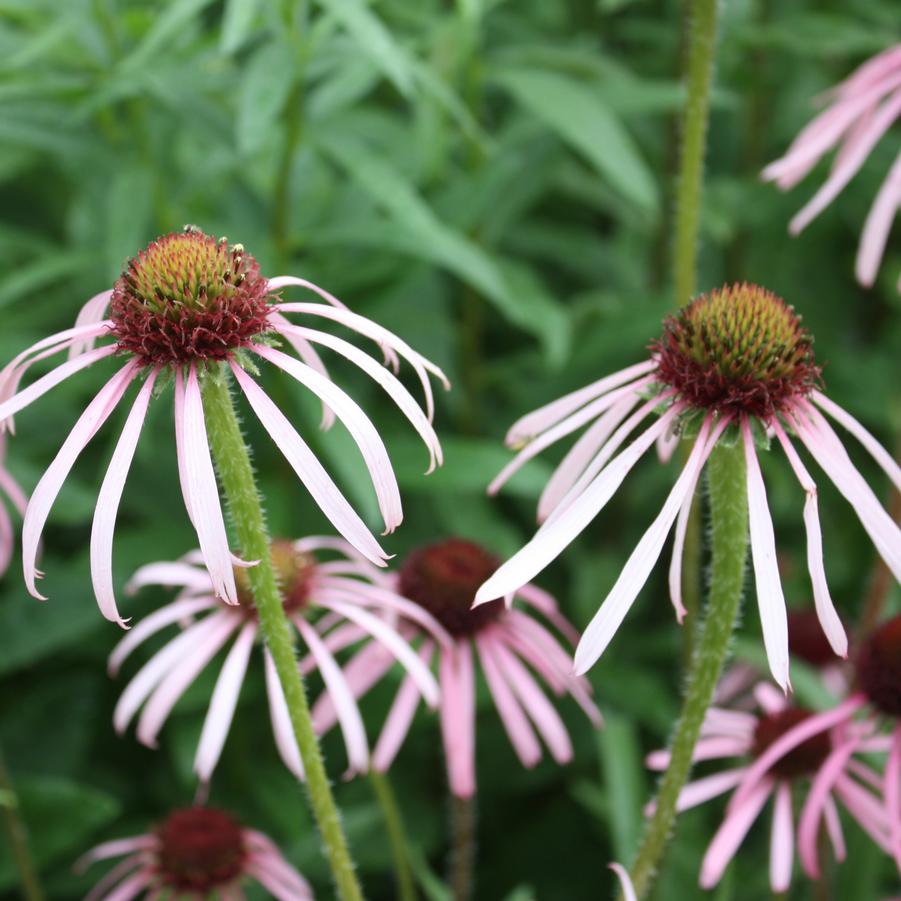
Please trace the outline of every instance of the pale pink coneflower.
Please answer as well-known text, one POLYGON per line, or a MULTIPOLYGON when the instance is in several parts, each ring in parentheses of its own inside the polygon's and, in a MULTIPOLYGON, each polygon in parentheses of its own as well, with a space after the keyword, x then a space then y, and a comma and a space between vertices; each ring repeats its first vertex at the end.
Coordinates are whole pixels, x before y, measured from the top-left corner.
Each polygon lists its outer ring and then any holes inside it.
POLYGON ((701 295, 664 323, 663 336, 652 346, 650 358, 552 402, 518 421, 507 434, 508 445, 523 448, 489 487, 493 493, 526 462, 549 445, 586 424, 590 426, 560 463, 541 495, 537 514, 542 524, 535 536, 480 588, 475 601, 480 604, 506 595, 530 580, 560 554, 606 505, 636 463, 660 437, 675 432, 695 438, 694 446, 658 516, 637 545, 614 586, 580 640, 575 657, 576 672, 585 673, 603 653, 650 574, 675 523, 675 537, 669 581, 671 599, 680 623, 685 614, 681 598, 681 561, 688 514, 705 463, 720 439, 739 442, 746 460, 750 542, 764 642, 774 678, 786 690, 789 680, 787 613, 777 565, 775 538, 756 449, 772 442, 781 446, 805 494, 803 518, 807 535, 807 558, 817 615, 835 653, 845 656, 848 638, 831 600, 825 573, 816 484, 794 446, 799 441, 847 499, 896 578, 901 578, 901 533, 851 461, 823 411, 855 436, 900 489, 901 468, 855 418, 818 390, 819 376, 810 338, 793 309, 769 291, 742 283, 701 295), (650 417, 654 421, 621 451, 630 434, 650 417))
MULTIPOLYGON (((115 676, 128 656, 144 641, 168 627, 177 625, 180 632, 152 656, 126 686, 114 710, 114 727, 121 734, 141 709, 135 732, 142 743, 154 748, 159 733, 176 703, 210 662, 229 642, 233 642, 220 670, 195 755, 194 768, 201 781, 208 782, 222 752, 259 630, 245 570, 236 569, 239 605, 226 605, 216 596, 210 576, 195 553, 180 560, 150 564, 138 570, 127 588, 133 592, 148 584, 180 588, 176 599, 143 619, 119 643, 108 660, 110 673, 115 676)), ((328 696, 334 701, 347 750, 350 775, 368 770, 369 748, 360 711, 334 655, 345 647, 371 642, 385 652, 390 665, 399 662, 409 676, 414 692, 434 708, 439 700, 438 684, 425 663, 386 620, 400 615, 412 619, 439 643, 451 641, 432 615, 386 588, 384 574, 340 539, 323 537, 273 543, 273 563, 283 593, 285 613, 296 632, 301 648, 310 653, 303 668, 320 672, 328 696)), ((299 778, 303 778, 303 767, 290 722, 286 701, 270 653, 263 647, 263 660, 271 723, 277 747, 284 764, 299 778)))
POLYGON ((85 901, 131 901, 140 897, 151 899, 174 898, 202 899, 213 897, 226 901, 245 901, 242 883, 253 879, 278 901, 313 901, 313 892, 308 882, 285 858, 270 838, 258 831, 241 827, 231 815, 213 808, 194 807, 172 811, 164 821, 145 834, 106 842, 87 852, 76 864, 76 870, 81 871, 95 862, 123 857, 85 897, 85 901))
MULTIPOLYGON (((792 188, 810 172, 825 154, 837 148, 830 175, 814 196, 791 221, 789 229, 792 234, 798 234, 835 199, 861 168, 877 143, 901 117, 901 45, 895 45, 866 62, 844 81, 828 92, 829 105, 799 133, 784 156, 765 168, 761 176, 784 190, 792 188)), ((858 281, 868 287, 874 282, 901 199, 901 153, 898 154, 870 209, 860 240, 855 268, 858 281)))
MULTIPOLYGON (((596 727, 602 722, 586 679, 572 675, 570 655, 552 631, 532 614, 538 613, 571 643, 579 637, 549 594, 533 585, 520 586, 511 609, 498 602, 470 609, 476 588, 497 567, 499 560, 479 545, 460 539, 449 539, 411 551, 398 572, 397 592, 435 618, 452 638, 452 645, 438 645, 416 620, 409 623, 410 641, 418 641, 419 656, 430 667, 437 653, 437 671, 441 691, 440 720, 450 788, 457 797, 470 797, 476 792, 476 669, 481 669, 503 725, 519 761, 529 769, 542 760, 541 738, 558 764, 568 763, 573 753, 570 738, 560 716, 539 683, 556 696, 571 695, 596 727)), ((418 707, 420 693, 408 673, 400 686, 372 755, 373 770, 386 772, 400 750, 418 707)), ((392 662, 381 649, 371 644, 360 651, 345 665, 345 677, 356 697, 363 696, 383 675, 392 662)), ((332 727, 338 713, 333 695, 322 695, 313 707, 313 722, 320 733, 332 727)))
POLYGON ((0 576, 4 575, 11 561, 14 547, 14 529, 12 520, 3 498, 23 516, 27 505, 27 497, 12 475, 5 469, 6 445, 6 436, 0 430, 0 576))
POLYGON ((382 437, 361 408, 330 379, 315 347, 326 347, 356 365, 384 389, 426 443, 432 467, 441 462, 441 449, 431 423, 433 408, 430 373, 447 383, 440 370, 387 330, 350 310, 321 288, 295 276, 263 277, 255 259, 239 244, 230 245, 189 226, 183 233, 160 237, 130 261, 113 288, 94 297, 83 308, 74 327, 41 340, 14 358, 0 373, 0 425, 55 386, 85 368, 114 355, 126 361, 84 410, 56 457, 39 482, 28 505, 23 526, 23 569, 28 591, 38 599, 36 556, 41 533, 53 502, 79 454, 118 405, 132 382, 142 383, 101 485, 94 517, 90 549, 92 580, 100 609, 106 618, 124 624, 116 607, 112 570, 112 541, 119 501, 151 399, 170 378, 174 383, 175 444, 184 503, 219 598, 238 604, 231 556, 207 436, 200 386, 205 377, 232 377, 259 420, 334 527, 368 559, 382 566, 387 556, 301 436, 253 377, 260 360, 274 365, 314 393, 324 403, 324 426, 340 418, 357 444, 373 483, 387 534, 402 521, 400 493, 382 437), (401 357, 411 362, 425 393, 426 413, 390 370, 350 343, 314 327, 323 322, 336 323, 377 342, 395 369, 401 357), (71 358, 23 389, 19 384, 30 365, 67 349, 71 358), (277 291, 294 285, 313 292, 325 302, 283 302, 277 291), (295 350, 300 360, 275 346, 283 341, 295 350), (113 339, 95 349, 96 339, 113 339))
MULTIPOLYGON (((684 786, 677 803, 677 812, 685 811, 733 790, 724 820, 709 845, 702 862, 699 882, 704 889, 714 888, 769 799, 773 799, 769 875, 773 892, 786 892, 791 884, 796 845, 803 870, 810 879, 819 879, 818 842, 823 829, 838 861, 845 860, 845 841, 838 808, 840 804, 884 852, 890 853, 892 828, 880 795, 882 778, 860 755, 887 750, 887 737, 877 734, 870 723, 855 723, 848 718, 856 703, 846 699, 825 712, 814 712, 792 704, 769 683, 760 683, 753 689, 758 709, 750 711, 713 707, 708 710, 693 757, 695 763, 745 757, 745 762, 698 779, 684 786), (802 803, 796 818, 795 800, 802 803)), ((648 767, 662 771, 669 765, 669 752, 657 751, 648 756, 648 767)))

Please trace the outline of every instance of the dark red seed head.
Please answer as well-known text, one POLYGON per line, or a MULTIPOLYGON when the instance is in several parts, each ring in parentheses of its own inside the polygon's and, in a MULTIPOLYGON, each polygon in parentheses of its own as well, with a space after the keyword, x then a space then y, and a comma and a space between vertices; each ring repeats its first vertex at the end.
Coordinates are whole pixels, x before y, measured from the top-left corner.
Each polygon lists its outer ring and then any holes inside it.
POLYGON ((768 418, 790 406, 791 401, 808 394, 818 383, 820 371, 814 360, 811 337, 802 327, 800 317, 779 297, 759 286, 742 283, 727 286, 700 296, 664 322, 663 336, 651 348, 658 358, 657 374, 660 382, 677 390, 680 397, 694 408, 734 414, 745 413, 758 418, 768 418))
POLYGON ((841 661, 828 642, 815 610, 795 610, 788 613, 789 648, 792 655, 815 667, 820 668, 841 661))
POLYGON ((114 286, 110 304, 112 331, 122 351, 134 354, 144 365, 170 365, 209 360, 222 360, 270 328, 267 321, 270 299, 267 279, 260 274, 259 265, 239 244, 230 245, 193 227, 187 227, 183 233, 174 233, 158 238, 131 260, 114 286))
MULTIPOLYGON (((311 555, 297 551, 290 540, 278 539, 271 544, 271 557, 277 580, 282 593, 283 605, 286 613, 291 614, 305 607, 308 603, 310 584, 316 562, 311 555)), ((251 587, 249 569, 245 567, 234 567, 239 604, 255 615, 255 609, 251 587)))
POLYGON ((861 645, 856 662, 856 679, 859 689, 865 693, 873 705, 883 713, 893 717, 901 717, 901 616, 897 616, 879 626, 861 645))
MULTIPOLYGON (((770 771, 779 778, 792 779, 815 773, 825 760, 831 750, 831 742, 828 732, 822 732, 809 739, 779 759, 770 771)), ((812 716, 812 712, 796 707, 790 707, 776 713, 765 715, 759 720, 754 733, 752 754, 759 757, 777 740, 812 716)))
POLYGON ((159 843, 156 862, 159 874, 164 885, 180 891, 193 891, 204 897, 209 893, 232 882, 242 874, 247 855, 242 830, 230 816, 218 810, 197 807, 173 811, 155 831, 159 843))
POLYGON ((454 636, 471 636, 496 620, 504 610, 503 600, 493 601, 471 609, 477 589, 499 566, 500 560, 475 543, 454 538, 417 549, 409 554, 400 570, 399 581, 400 593, 425 608, 454 636))

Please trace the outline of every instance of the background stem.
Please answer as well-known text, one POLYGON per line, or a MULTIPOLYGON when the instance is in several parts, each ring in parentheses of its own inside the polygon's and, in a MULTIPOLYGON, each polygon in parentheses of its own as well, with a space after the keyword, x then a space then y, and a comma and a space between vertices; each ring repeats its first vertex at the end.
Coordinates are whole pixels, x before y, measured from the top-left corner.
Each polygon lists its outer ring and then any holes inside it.
POLYGON ((390 845, 396 882, 396 896, 399 901, 416 901, 417 896, 413 874, 410 864, 409 846, 400 808, 387 775, 371 769, 369 775, 370 782, 380 807, 387 832, 390 845))
POLYGON ((748 541, 748 519, 746 471, 742 445, 739 441, 733 448, 718 444, 711 455, 707 467, 711 515, 712 555, 710 591, 706 615, 688 674, 682 710, 670 747, 671 760, 658 788, 655 811, 648 825, 632 871, 632 877, 638 898, 645 897, 658 869, 672 831, 677 799, 690 773, 694 748, 705 716, 724 665, 740 606, 748 541))
POLYGON ((476 832, 476 810, 475 797, 462 798, 450 793, 450 807, 452 846, 451 851, 449 880, 453 901, 469 901, 473 894, 476 832))
POLYGON ((22 897, 27 901, 43 901, 44 896, 30 849, 27 827, 20 814, 18 798, 14 790, 2 750, 0 748, 0 808, 3 812, 3 819, 13 857, 18 871, 22 897))
POLYGON ((245 559, 260 562, 246 570, 258 615, 260 629, 273 660, 284 693, 305 771, 308 795, 334 879, 338 897, 344 901, 361 901, 362 895, 331 790, 318 741, 313 728, 306 693, 295 655, 293 635, 284 611, 270 552, 270 543, 261 500, 255 481, 248 448, 243 437, 231 397, 227 375, 221 367, 207 372, 202 381, 204 410, 210 445, 241 551, 245 559))

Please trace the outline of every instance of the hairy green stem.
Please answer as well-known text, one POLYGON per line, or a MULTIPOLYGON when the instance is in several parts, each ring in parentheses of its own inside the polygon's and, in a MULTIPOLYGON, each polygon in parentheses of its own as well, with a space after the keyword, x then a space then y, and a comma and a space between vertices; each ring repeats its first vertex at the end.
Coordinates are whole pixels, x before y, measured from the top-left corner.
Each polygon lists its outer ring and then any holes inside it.
POLYGON ((0 806, 12 854, 18 873, 22 897, 27 901, 43 901, 44 896, 30 849, 27 827, 20 815, 18 797, 14 790, 2 750, 0 750, 0 806))
POLYGON ((654 813, 648 825, 632 871, 632 877, 638 898, 645 897, 654 879, 672 831, 677 800, 690 773, 694 748, 728 653, 731 637, 739 614, 748 544, 748 512, 745 463, 742 446, 739 442, 731 448, 720 443, 712 453, 707 467, 711 516, 712 557, 709 595, 706 614, 688 673, 682 710, 670 747, 670 763, 658 787, 654 813))
POLYGON ((387 775, 371 770, 369 774, 370 782, 380 807, 387 832, 391 850, 396 883, 396 896, 399 901, 416 901, 417 894, 410 862, 409 846, 400 808, 387 775))
POLYGON ((473 894, 474 884, 474 871, 476 848, 476 806, 475 797, 462 798, 450 793, 452 844, 450 862, 449 882, 453 901, 469 901, 473 894))
POLYGON ((233 404, 227 375, 223 367, 206 372, 202 385, 204 412, 210 445, 240 549, 245 559, 260 561, 247 571, 262 634, 274 663, 286 701, 305 772, 308 796, 320 832, 339 898, 343 901, 361 901, 362 895, 325 768, 319 744, 313 728, 307 697, 295 654, 294 639, 285 612, 270 553, 270 542, 260 495, 257 488, 248 447, 244 440, 233 404))

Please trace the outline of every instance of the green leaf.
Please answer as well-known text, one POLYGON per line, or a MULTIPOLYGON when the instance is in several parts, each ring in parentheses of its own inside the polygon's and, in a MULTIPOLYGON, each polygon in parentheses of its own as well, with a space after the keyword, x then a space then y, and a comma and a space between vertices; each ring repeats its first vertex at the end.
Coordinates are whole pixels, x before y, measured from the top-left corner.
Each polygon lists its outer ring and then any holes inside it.
POLYGON ((246 40, 249 27, 260 4, 260 0, 226 0, 226 4, 223 18, 220 42, 221 51, 225 54, 230 54, 241 47, 246 40))
POLYGON ((623 861, 629 859, 637 843, 641 828, 641 809, 644 793, 641 749, 636 729, 631 721, 621 716, 606 714, 604 728, 597 733, 598 748, 603 772, 603 779, 608 808, 607 825, 610 831, 616 859, 623 861))
POLYGON ((596 91, 587 84, 570 77, 545 71, 506 70, 495 74, 495 80, 510 92, 520 104, 558 134, 560 138, 585 157, 612 186, 636 205, 648 213, 656 213, 659 204, 658 189, 652 173, 627 130, 596 91))
POLYGON ((320 0, 320 5, 343 25, 359 46, 362 52, 371 58, 373 62, 403 96, 409 96, 412 89, 412 76, 406 54, 380 19, 360 0, 320 0))
POLYGON ((154 23, 136 49, 122 62, 122 66, 136 68, 148 63, 151 57, 165 47, 167 43, 174 40, 186 29, 189 24, 213 0, 176 0, 166 6, 163 12, 154 19, 154 23))
POLYGON ((25 298, 57 282, 88 270, 97 262, 92 255, 84 251, 60 251, 41 258, 34 262, 20 266, 0 286, 0 307, 25 298))
POLYGON ((240 91, 236 124, 236 139, 239 151, 244 155, 248 155, 259 149, 269 136, 290 94, 295 81, 296 62, 293 48, 285 41, 273 40, 257 50, 246 67, 240 91))

